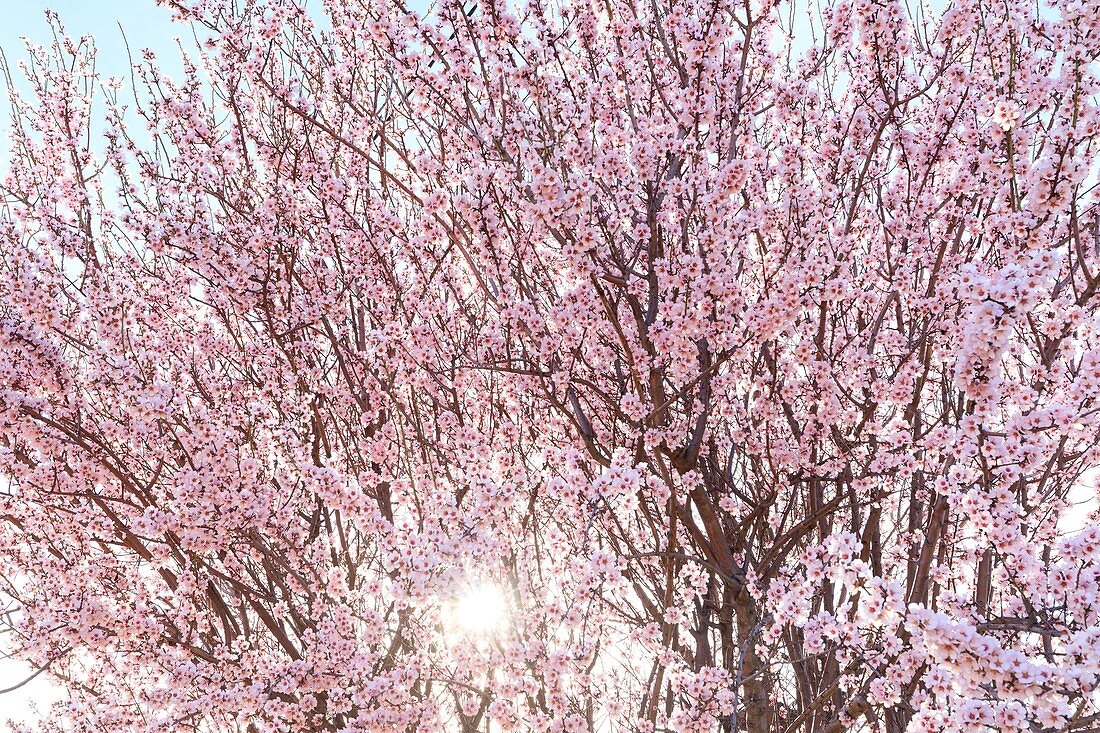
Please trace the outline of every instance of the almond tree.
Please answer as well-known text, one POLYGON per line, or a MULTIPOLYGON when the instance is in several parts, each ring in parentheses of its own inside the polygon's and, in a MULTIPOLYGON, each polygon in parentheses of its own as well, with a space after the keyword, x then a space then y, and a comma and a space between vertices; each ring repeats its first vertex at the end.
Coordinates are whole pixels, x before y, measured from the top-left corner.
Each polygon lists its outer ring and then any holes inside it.
POLYGON ((1100 728, 1100 523, 1072 507, 1071 494, 1095 499, 1100 389, 1100 211, 1097 196, 1099 0, 958 0, 943 11, 889 0, 846 0, 821 8, 762 0, 554 0, 443 2, 423 18, 391 0, 328 0, 305 9, 290 0, 180 0, 170 3, 199 40, 174 80, 148 51, 126 81, 100 77, 87 39, 31 50, 27 95, 12 94, 14 125, 0 224, 0 559, 4 592, 21 607, 8 641, 67 692, 41 724, 44 731, 488 731, 591 732, 1088 731, 1100 728), (499 587, 507 605, 503 622, 473 632, 454 619, 464 592, 499 587))

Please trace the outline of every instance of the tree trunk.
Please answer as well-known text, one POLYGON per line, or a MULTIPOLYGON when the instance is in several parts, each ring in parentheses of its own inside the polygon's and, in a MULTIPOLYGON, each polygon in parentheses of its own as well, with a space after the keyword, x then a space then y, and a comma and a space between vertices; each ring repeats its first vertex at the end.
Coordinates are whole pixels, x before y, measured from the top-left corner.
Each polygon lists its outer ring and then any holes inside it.
POLYGON ((756 645, 761 629, 757 608, 747 589, 743 589, 734 599, 734 609, 737 621, 737 641, 740 654, 738 669, 734 670, 736 681, 740 688, 741 701, 745 704, 740 727, 748 733, 769 733, 772 728, 772 711, 770 699, 770 681, 765 664, 756 651, 756 645))

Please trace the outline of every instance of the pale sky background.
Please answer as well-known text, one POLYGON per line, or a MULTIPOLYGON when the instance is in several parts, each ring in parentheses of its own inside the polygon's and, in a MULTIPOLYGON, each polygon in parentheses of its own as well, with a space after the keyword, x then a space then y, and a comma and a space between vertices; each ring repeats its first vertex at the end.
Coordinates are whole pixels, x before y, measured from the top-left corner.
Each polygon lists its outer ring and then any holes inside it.
POLYGON ((94 35, 99 49, 99 65, 105 74, 124 76, 129 74, 129 65, 119 26, 123 28, 133 51, 147 47, 156 49, 162 55, 170 55, 174 48, 173 36, 186 35, 186 26, 171 24, 171 11, 156 6, 154 0, 0 0, 0 46, 11 62, 24 55, 21 38, 26 37, 35 43, 47 44, 52 39, 43 13, 50 7, 58 13, 69 34, 75 38, 85 34, 94 35))

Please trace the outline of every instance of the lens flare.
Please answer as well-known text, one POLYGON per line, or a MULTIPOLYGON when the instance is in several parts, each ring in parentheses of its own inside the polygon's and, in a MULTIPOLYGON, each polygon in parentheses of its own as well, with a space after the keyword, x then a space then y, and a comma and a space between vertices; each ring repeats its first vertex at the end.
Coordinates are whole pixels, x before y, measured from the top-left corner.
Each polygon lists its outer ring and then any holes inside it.
POLYGON ((469 634, 488 634, 499 628, 504 620, 507 609, 507 603, 504 593, 499 587, 492 585, 479 585, 468 589, 459 597, 453 609, 452 619, 456 628, 469 634))

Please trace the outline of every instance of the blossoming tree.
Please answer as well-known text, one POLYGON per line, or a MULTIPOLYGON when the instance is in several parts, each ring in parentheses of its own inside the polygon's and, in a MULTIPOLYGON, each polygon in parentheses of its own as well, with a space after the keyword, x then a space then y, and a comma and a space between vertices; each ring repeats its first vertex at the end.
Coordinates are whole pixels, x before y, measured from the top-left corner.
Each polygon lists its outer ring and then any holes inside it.
POLYGON ((1100 211, 1097 207, 1099 1, 958 0, 943 11, 891 0, 843 0, 823 9, 768 0, 445 0, 424 19, 391 0, 329 0, 306 11, 290 0, 180 0, 172 5, 199 39, 179 78, 167 78, 149 52, 126 81, 98 77, 90 42, 66 39, 32 53, 16 112, 0 222, 0 589, 21 608, 7 641, 66 692, 41 723, 43 731, 485 731, 594 732, 1085 731, 1100 728, 1100 524, 1071 507, 1100 461, 1100 211), (503 618, 471 628, 455 621, 469 588, 499 591, 503 618))

